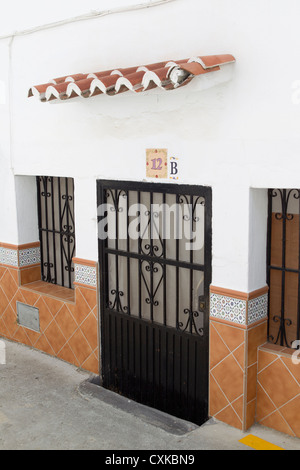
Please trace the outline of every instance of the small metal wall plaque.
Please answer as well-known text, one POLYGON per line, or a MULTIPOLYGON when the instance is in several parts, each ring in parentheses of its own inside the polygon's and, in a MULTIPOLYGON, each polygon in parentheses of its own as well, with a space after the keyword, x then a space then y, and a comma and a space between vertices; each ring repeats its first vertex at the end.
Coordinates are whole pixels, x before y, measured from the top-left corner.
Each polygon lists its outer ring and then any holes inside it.
POLYGON ((30 306, 26 304, 17 301, 17 320, 18 324, 24 327, 32 330, 38 332, 40 331, 39 312, 38 308, 30 306))

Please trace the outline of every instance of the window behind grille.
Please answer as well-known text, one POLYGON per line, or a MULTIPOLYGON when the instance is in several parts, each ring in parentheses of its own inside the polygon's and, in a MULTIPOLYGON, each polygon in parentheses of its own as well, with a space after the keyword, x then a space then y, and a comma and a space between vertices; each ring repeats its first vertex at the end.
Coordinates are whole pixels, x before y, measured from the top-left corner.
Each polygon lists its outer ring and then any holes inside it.
POLYGON ((41 249, 41 262, 42 280, 51 283, 70 288, 74 287, 73 286, 74 269, 72 259, 75 255, 75 235, 74 212, 74 182, 72 178, 55 177, 45 176, 37 176, 38 210, 39 230, 41 249))

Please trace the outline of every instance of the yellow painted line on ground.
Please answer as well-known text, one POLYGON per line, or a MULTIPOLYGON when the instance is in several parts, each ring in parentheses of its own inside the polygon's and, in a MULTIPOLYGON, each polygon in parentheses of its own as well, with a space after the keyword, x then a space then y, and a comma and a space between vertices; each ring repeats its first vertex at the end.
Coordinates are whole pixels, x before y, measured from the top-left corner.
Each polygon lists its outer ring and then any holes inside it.
POLYGON ((256 450, 284 450, 284 449, 269 442, 262 439, 251 434, 250 434, 238 441, 256 450))

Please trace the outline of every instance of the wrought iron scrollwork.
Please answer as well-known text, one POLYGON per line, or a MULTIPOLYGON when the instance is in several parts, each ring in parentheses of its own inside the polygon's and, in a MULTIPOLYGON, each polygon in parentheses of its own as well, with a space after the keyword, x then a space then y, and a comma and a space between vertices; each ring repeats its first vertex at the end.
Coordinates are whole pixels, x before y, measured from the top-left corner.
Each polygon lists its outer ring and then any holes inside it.
POLYGON ((127 192, 124 190, 119 190, 113 191, 112 189, 108 189, 106 190, 105 191, 105 196, 107 201, 113 200, 112 201, 112 205, 110 206, 110 210, 111 212, 115 212, 119 213, 124 211, 122 207, 120 207, 120 197, 127 198, 127 192))
POLYGON ((122 297, 124 297, 124 292, 120 290, 113 289, 109 292, 115 297, 113 301, 109 301, 108 304, 109 308, 113 310, 117 310, 119 312, 124 313, 128 313, 128 306, 123 306, 121 300, 122 297))
POLYGON ((40 177, 38 177, 38 178, 44 189, 40 193, 42 197, 47 197, 47 198, 51 197, 51 192, 48 190, 47 185, 48 183, 52 183, 53 179, 52 177, 42 176, 40 177))
POLYGON ((300 190, 298 189, 291 189, 287 190, 283 189, 272 189, 271 192, 271 197, 274 198, 280 197, 281 205, 281 212, 276 212, 274 217, 278 220, 282 220, 283 219, 287 220, 291 220, 295 217, 294 216, 293 214, 288 212, 288 208, 290 200, 291 194, 294 199, 300 199, 300 190))
POLYGON ((153 244, 147 243, 143 246, 141 242, 141 253, 144 253, 142 254, 154 257, 162 257, 162 248, 155 244, 153 244))
POLYGON ((184 315, 188 315, 188 319, 184 327, 183 322, 178 322, 177 328, 183 332, 188 331, 191 333, 195 333, 200 336, 204 336, 204 331, 203 327, 199 327, 196 325, 195 318, 198 318, 201 314, 197 311, 193 311, 189 309, 185 308, 187 309, 184 309, 184 315))
POLYGON ((62 250, 63 255, 64 259, 64 270, 69 273, 73 273, 74 269, 72 259, 75 253, 75 241, 74 224, 74 220, 73 211, 71 207, 71 204, 73 200, 73 196, 68 193, 68 187, 66 184, 66 193, 61 195, 62 201, 64 201, 64 205, 62 209, 61 218, 60 224, 61 224, 62 250))
POLYGON ((140 249, 142 254, 150 256, 159 258, 163 256, 163 241, 161 236, 160 231, 155 219, 159 218, 159 214, 151 209, 152 210, 145 210, 144 214, 148 219, 147 223, 143 231, 140 236, 140 249), (145 235, 148 230, 150 232, 149 236, 151 240, 150 243, 146 242, 143 246, 143 240, 145 235))
POLYGON ((156 307, 159 305, 159 302, 156 298, 158 292, 164 276, 162 267, 159 263, 146 260, 141 260, 141 274, 148 296, 145 300, 146 304, 152 305, 156 307), (157 274, 161 268, 162 273, 160 277, 156 283, 156 285, 152 285, 154 284, 153 278, 153 274, 157 274), (152 280, 147 280, 143 272, 143 268, 145 265, 145 271, 151 274, 152 280))
POLYGON ((273 315, 273 321, 276 323, 280 322, 279 323, 279 327, 277 335, 276 340, 275 340, 273 335, 269 335, 268 339, 270 339, 274 344, 278 344, 280 338, 282 338, 280 342, 282 346, 290 347, 290 346, 287 339, 286 330, 286 326, 290 326, 293 324, 292 320, 287 318, 283 318, 277 315, 273 315))
POLYGON ((52 277, 51 271, 54 265, 50 262, 45 262, 44 261, 43 266, 47 269, 43 270, 42 277, 42 279, 44 282, 55 283, 55 279, 56 278, 52 277))
POLYGON ((205 206, 205 198, 201 196, 197 196, 194 201, 192 197, 190 201, 189 201, 187 196, 185 195, 178 195, 178 202, 187 206, 189 210, 189 215, 185 214, 183 216, 183 220, 186 221, 199 222, 200 218, 196 215, 197 205, 200 204, 201 206, 205 206))
MULTIPOLYGON (((160 287, 164 278, 162 266, 158 263, 146 260, 142 260, 141 263, 140 272, 141 278, 146 289, 145 303, 154 307, 159 307, 159 302, 157 299, 157 295, 160 287), (161 274, 158 278, 156 277, 161 269, 161 274), (147 276, 146 273, 150 273, 147 276)), ((110 290, 110 294, 114 296, 114 300, 108 302, 108 307, 111 309, 116 310, 122 313, 130 313, 127 306, 123 306, 122 298, 126 297, 125 296, 124 292, 115 288, 110 290)))

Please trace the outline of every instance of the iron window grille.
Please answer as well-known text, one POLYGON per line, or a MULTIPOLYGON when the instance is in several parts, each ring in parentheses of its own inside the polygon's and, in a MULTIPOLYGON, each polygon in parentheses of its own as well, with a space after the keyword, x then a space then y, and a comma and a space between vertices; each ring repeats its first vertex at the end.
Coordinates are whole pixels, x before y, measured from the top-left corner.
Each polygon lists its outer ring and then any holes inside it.
POLYGON ((39 232, 41 252, 41 277, 43 281, 73 289, 74 273, 74 268, 72 259, 75 255, 75 234, 74 211, 74 183, 73 178, 44 176, 37 176, 38 216, 39 232))
POLYGON ((268 340, 273 343, 281 346, 290 347, 298 347, 292 343, 300 340, 300 218, 300 189, 268 189, 268 238, 267 261, 267 280, 269 287, 268 340))

